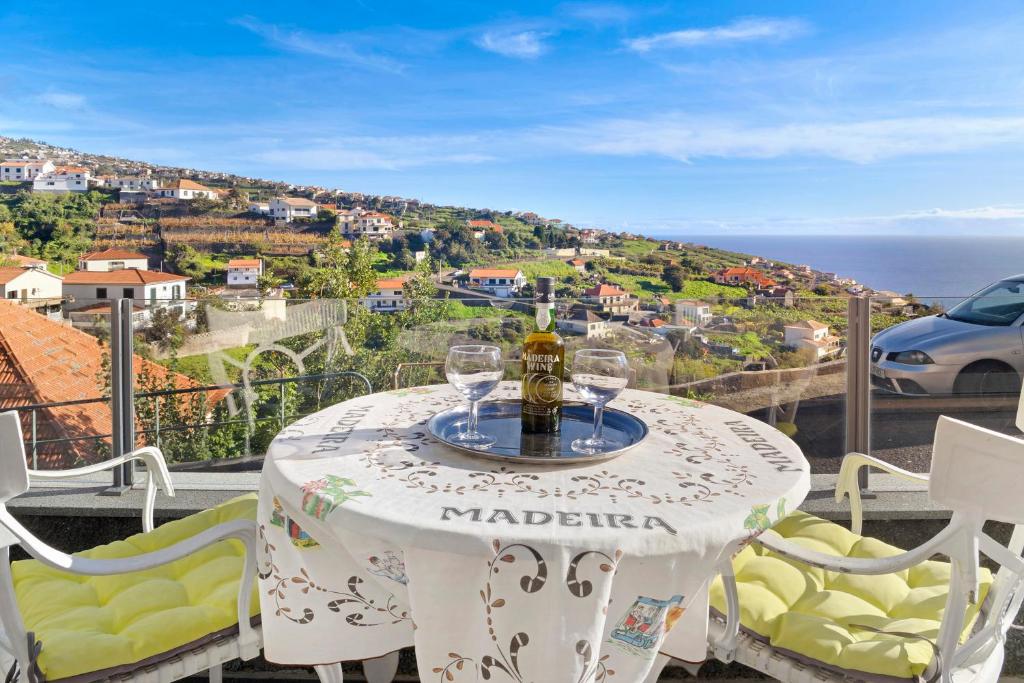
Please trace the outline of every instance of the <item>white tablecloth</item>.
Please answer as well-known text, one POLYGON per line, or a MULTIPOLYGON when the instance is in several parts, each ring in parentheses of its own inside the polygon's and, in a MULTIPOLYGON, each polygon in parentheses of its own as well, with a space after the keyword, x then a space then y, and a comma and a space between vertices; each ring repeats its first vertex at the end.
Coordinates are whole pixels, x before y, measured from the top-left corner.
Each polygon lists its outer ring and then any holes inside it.
MULTIPOLYGON (((477 459, 457 452, 431 438, 424 424, 432 414, 462 401, 447 385, 378 393, 339 404, 288 426, 269 447, 262 479, 258 521, 264 538, 260 589, 266 658, 279 663, 312 665, 373 657, 414 644, 422 681, 502 681, 631 683, 643 680, 657 651, 691 662, 705 659, 708 582, 718 563, 802 502, 809 488, 809 467, 796 445, 774 428, 735 412, 676 397, 627 389, 612 405, 645 419, 651 433, 642 445, 611 461, 575 466, 530 466, 477 459)), ((516 398, 519 384, 505 381, 490 398, 516 398)))

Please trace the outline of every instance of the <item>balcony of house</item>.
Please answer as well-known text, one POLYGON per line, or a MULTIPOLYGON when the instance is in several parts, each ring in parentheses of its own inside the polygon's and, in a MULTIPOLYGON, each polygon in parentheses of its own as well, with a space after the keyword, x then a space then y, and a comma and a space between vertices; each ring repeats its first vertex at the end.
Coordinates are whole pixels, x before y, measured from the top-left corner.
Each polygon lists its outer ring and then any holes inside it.
MULTIPOLYGON (((519 587, 565 590, 570 610, 628 566, 629 555, 538 562, 528 550, 489 546, 550 521, 550 535, 567 525, 579 535, 622 523, 630 535, 656 531, 672 539, 674 506, 699 509, 770 488, 770 477, 785 476, 780 451, 807 464, 808 486, 793 506, 779 495, 748 507, 743 543, 724 577, 735 568, 740 624, 732 642, 722 578, 713 580, 709 598, 698 581, 685 613, 709 613, 705 673, 728 678, 754 677, 758 651, 780 663, 793 646, 773 644, 776 613, 814 594, 870 605, 870 626, 916 642, 935 638, 938 620, 924 627, 899 616, 919 595, 939 595, 941 580, 924 586, 920 567, 877 577, 896 592, 881 606, 870 578, 857 586, 806 570, 808 596, 789 595, 792 563, 765 570, 769 526, 812 549, 858 557, 883 557, 946 532, 955 500, 935 497, 926 478, 942 451, 941 432, 949 421, 982 427, 991 443, 1008 448, 1021 439, 1019 319, 1023 305, 1010 293, 981 301, 919 298, 924 304, 910 311, 883 298, 818 296, 746 306, 746 298, 684 301, 703 323, 675 324, 671 308, 637 307, 618 319, 589 298, 557 300, 552 314, 565 345, 564 387, 576 406, 573 365, 581 349, 622 350, 629 362, 625 393, 608 407, 640 414, 659 448, 646 452, 643 446, 602 464, 573 464, 557 490, 542 492, 543 468, 456 455, 465 481, 448 480, 427 422, 435 412, 463 404, 448 382, 447 351, 457 344, 497 346, 503 382, 487 400, 516 400, 523 378, 522 342, 536 324, 532 309, 495 298, 471 307, 439 295, 423 298, 400 282, 382 281, 379 290, 402 305, 386 311, 366 300, 264 298, 184 301, 181 314, 155 324, 134 302, 96 302, 53 321, 24 306, 0 302, 0 410, 16 413, 27 464, 34 474, 27 492, 5 503, 8 510, 43 541, 70 552, 130 537, 150 510, 159 528, 249 496, 277 553, 273 570, 260 564, 260 585, 279 575, 276 615, 262 611, 280 629, 301 629, 295 621, 390 634, 378 654, 402 650, 397 680, 439 680, 468 654, 458 651, 436 671, 417 670, 406 585, 463 571, 466 584, 478 578, 469 564, 445 565, 414 542, 384 543, 403 507, 385 502, 385 486, 402 492, 405 507, 427 499, 438 513, 421 524, 445 539, 443 524, 487 528, 482 590, 495 593, 458 613, 481 621, 535 595, 519 587), (963 328, 988 337, 995 356, 966 358, 945 336, 909 333, 1016 310, 1014 338, 992 324, 963 328), (48 478, 45 473, 106 463, 146 447, 160 450, 175 496, 158 491, 163 466, 148 456, 73 480, 48 478), (301 583, 304 573, 364 557, 339 585, 301 583), (340 511, 362 521, 344 542, 329 523, 340 511), (672 462, 663 480, 636 475, 647 466, 637 458, 672 462), (810 517, 829 525, 827 540, 798 536, 810 517), (357 553, 341 559, 326 546, 345 542, 357 553), (689 479, 685 473, 722 461, 723 469, 689 479), (772 614, 754 594, 775 591, 772 614), (517 496, 530 496, 528 511, 515 509, 517 496), (332 462, 331 472, 315 469, 320 460, 332 462), (591 506, 573 518, 578 500, 591 506), (512 571, 513 588, 499 584, 512 571), (837 487, 850 497, 837 503, 837 487)), ((614 653, 645 651, 647 632, 632 623, 665 623, 677 602, 638 585, 627 606, 614 599, 603 638, 625 644, 614 653)), ((230 666, 224 676, 238 680, 315 680, 314 669, 269 664, 270 655, 230 666)), ((792 663, 826 680, 864 676, 839 662, 802 654, 792 663)), ((985 559, 979 570, 981 613, 968 613, 977 634, 1001 592, 987 589, 995 563, 985 559)), ((1018 631, 1009 631, 1004 675, 1024 673, 1018 631)), ((690 665, 677 656, 657 680, 684 678, 690 665)), ((925 642, 916 675, 941 667, 925 642)), ((988 522, 984 530, 1004 543, 1012 525, 988 522)), ((360 680, 360 664, 345 665, 346 680, 360 680)), ((376 670, 371 660, 366 680, 391 680, 376 670)), ((43 636, 42 653, 59 647, 43 636)), ((525 668, 529 645, 518 639, 525 668)), ((519 630, 499 642, 504 652, 519 630)), ((928 563, 929 578, 943 573, 928 563)))

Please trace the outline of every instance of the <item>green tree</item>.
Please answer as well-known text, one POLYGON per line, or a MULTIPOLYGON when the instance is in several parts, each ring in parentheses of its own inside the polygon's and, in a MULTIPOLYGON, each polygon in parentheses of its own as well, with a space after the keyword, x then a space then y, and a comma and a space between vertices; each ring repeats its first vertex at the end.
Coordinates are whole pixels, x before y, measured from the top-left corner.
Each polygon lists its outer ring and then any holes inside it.
POLYGON ((686 273, 682 267, 673 263, 665 267, 662 274, 662 279, 669 285, 673 292, 680 292, 685 285, 686 277, 686 273))

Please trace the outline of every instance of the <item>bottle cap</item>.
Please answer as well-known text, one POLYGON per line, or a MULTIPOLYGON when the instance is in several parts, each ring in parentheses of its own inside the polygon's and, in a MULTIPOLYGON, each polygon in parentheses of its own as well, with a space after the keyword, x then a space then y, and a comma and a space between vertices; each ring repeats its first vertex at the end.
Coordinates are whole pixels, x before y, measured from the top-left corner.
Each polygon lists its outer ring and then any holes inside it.
POLYGON ((551 277, 538 277, 535 290, 537 303, 553 303, 554 297, 555 278, 551 277))

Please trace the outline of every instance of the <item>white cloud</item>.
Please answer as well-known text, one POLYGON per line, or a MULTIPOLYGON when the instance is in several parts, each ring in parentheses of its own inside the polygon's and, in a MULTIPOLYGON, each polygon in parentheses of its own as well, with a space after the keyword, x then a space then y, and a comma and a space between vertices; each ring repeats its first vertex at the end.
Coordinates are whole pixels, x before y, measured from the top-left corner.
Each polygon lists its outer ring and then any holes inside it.
POLYGON ((547 127, 533 133, 536 141, 550 147, 561 147, 582 153, 621 156, 662 156, 686 162, 699 158, 770 159, 784 157, 824 157, 857 163, 869 163, 889 158, 962 152, 1002 145, 1024 146, 1024 117, 976 117, 958 116, 879 119, 850 122, 818 122, 759 125, 677 116, 661 116, 647 119, 623 119, 600 121, 579 126, 547 127))
POLYGON ((277 168, 324 171, 389 170, 394 171, 408 168, 452 164, 475 164, 493 161, 494 156, 480 151, 482 141, 474 136, 410 136, 380 137, 365 136, 316 140, 284 148, 265 150, 249 156, 248 160, 271 165, 277 168))
POLYGON ((542 41, 551 34, 534 30, 508 30, 494 29, 486 31, 476 38, 474 42, 479 48, 508 57, 524 59, 534 59, 548 50, 547 45, 542 41))
POLYGON ((79 110, 84 108, 86 104, 86 99, 84 95, 75 93, 55 91, 50 91, 39 95, 35 98, 40 102, 58 109, 67 110, 79 110))
POLYGON ((383 55, 375 54, 372 49, 364 45, 359 45, 360 39, 357 35, 335 34, 315 34, 296 29, 265 23, 251 16, 245 16, 233 19, 233 23, 261 37, 270 45, 289 52, 312 55, 343 62, 369 69, 394 73, 400 73, 405 67, 402 63, 383 55))
POLYGON ((626 40, 626 47, 637 52, 647 52, 657 49, 704 46, 768 40, 785 40, 805 34, 809 31, 809 24, 799 19, 747 18, 725 25, 703 28, 686 29, 626 40))

